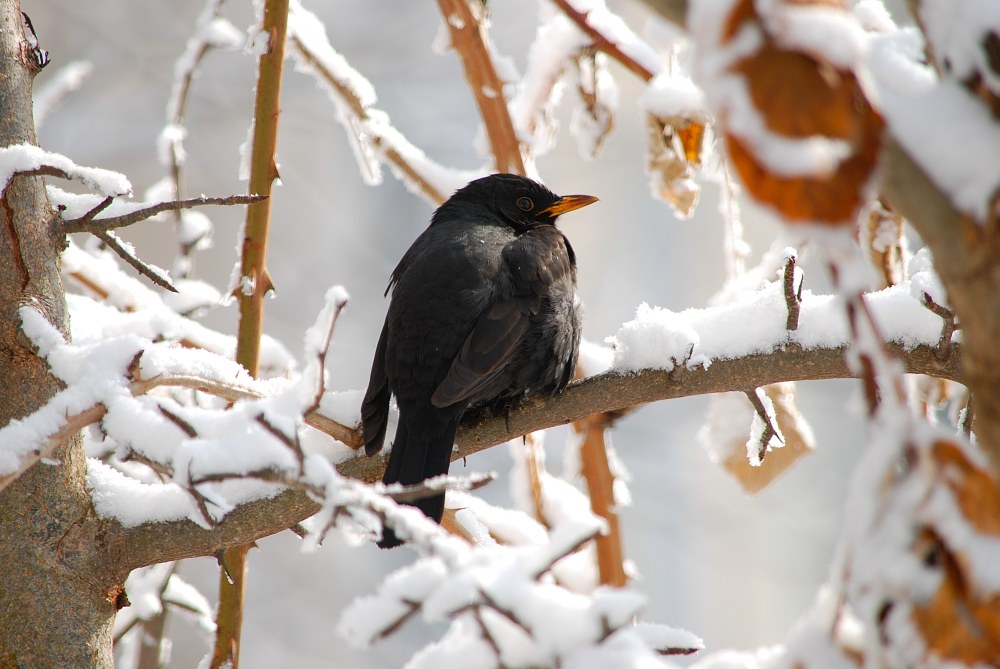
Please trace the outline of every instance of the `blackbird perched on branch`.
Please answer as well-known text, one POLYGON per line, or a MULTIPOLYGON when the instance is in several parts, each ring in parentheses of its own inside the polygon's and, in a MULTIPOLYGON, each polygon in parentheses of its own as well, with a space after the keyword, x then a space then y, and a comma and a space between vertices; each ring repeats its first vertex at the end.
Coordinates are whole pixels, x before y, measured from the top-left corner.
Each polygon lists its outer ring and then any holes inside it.
MULTIPOLYGON (((396 396, 400 418, 383 482, 413 484, 448 472, 457 426, 469 408, 503 405, 529 392, 559 392, 572 377, 578 354, 580 321, 575 298, 576 276, 575 255, 568 241, 554 225, 559 215, 595 202, 597 198, 585 195, 558 196, 536 181, 510 174, 496 174, 475 180, 459 190, 434 213, 429 227, 416 239, 390 277, 392 298, 374 357, 369 384, 362 406, 363 433, 367 455, 380 451, 386 434, 390 395, 396 396)), ((412 503, 439 523, 444 509, 444 493, 412 503)), ((388 527, 378 545, 386 549, 402 543, 388 527)))

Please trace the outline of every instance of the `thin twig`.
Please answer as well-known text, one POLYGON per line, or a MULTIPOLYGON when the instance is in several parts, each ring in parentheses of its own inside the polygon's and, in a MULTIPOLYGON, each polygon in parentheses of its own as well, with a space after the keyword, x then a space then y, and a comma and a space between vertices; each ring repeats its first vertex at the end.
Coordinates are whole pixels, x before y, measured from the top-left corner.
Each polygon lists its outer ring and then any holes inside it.
POLYGON ((317 354, 318 373, 317 388, 313 402, 306 410, 307 414, 316 412, 319 409, 325 389, 325 377, 324 373, 326 357, 329 349, 337 322, 341 313, 347 304, 347 300, 343 292, 334 306, 334 311, 330 318, 323 344, 317 354))
POLYGON ((175 413, 168 409, 162 404, 157 404, 157 407, 161 414, 177 426, 189 438, 194 438, 197 436, 197 432, 192 425, 175 413))
POLYGON ((971 391, 966 391, 966 398, 965 406, 960 415, 958 426, 959 431, 968 439, 972 437, 974 421, 975 416, 974 411, 974 399, 971 391))
POLYGON ((922 292, 922 304, 933 313, 941 318, 943 322, 938 344, 938 353, 939 359, 944 360, 951 354, 953 346, 952 338, 957 328, 955 315, 953 311, 937 303, 928 292, 922 292))
POLYGON ((496 71, 487 45, 483 20, 484 5, 466 0, 438 0, 439 7, 450 32, 452 45, 460 57, 470 89, 474 96, 484 124, 494 158, 496 171, 526 175, 520 143, 515 132, 503 90, 503 83, 496 71))
POLYGON ((768 445, 772 438, 777 438, 779 442, 783 441, 763 403, 755 388, 754 390, 744 391, 755 411, 760 418, 764 423, 764 429, 759 439, 758 458, 762 462, 766 454, 768 445))
POLYGON ((597 49, 617 61, 645 81, 649 81, 655 76, 655 72, 653 72, 623 52, 619 46, 607 37, 598 29, 588 22, 589 11, 577 11, 568 0, 553 0, 554 4, 584 32, 592 39, 597 49))
POLYGON ((591 532, 582 536, 575 542, 557 555, 553 556, 546 564, 538 567, 530 575, 534 580, 538 580, 552 569, 554 565, 566 557, 576 552, 586 544, 600 535, 600 529, 595 529, 591 532))
POLYGON ((297 434, 290 436, 285 433, 269 421, 265 414, 261 413, 255 416, 255 421, 269 433, 284 444, 295 455, 298 465, 300 475, 303 471, 305 456, 297 434))
POLYGON ((392 635, 399 629, 420 610, 422 603, 406 599, 401 599, 400 603, 405 605, 407 609, 404 613, 389 625, 384 628, 375 636, 375 640, 380 640, 392 635))
POLYGON ((155 270, 140 259, 120 239, 110 232, 96 232, 93 234, 139 273, 144 276, 157 286, 174 293, 179 292, 165 274, 155 270))
MULTIPOLYGON (((436 206, 444 202, 446 194, 442 192, 407 159, 406 155, 393 148, 394 144, 404 140, 401 135, 391 141, 382 133, 383 123, 369 123, 375 115, 385 118, 388 124, 388 118, 384 112, 362 102, 353 88, 335 72, 326 67, 325 61, 317 56, 310 47, 296 32, 292 31, 288 38, 288 45, 291 52, 309 70, 338 97, 351 113, 364 128, 373 147, 379 149, 383 158, 402 176, 404 181, 412 186, 428 200, 436 206)), ((357 132, 353 127, 347 127, 348 132, 357 132)))
POLYGON ((801 298, 801 281, 797 292, 794 283, 796 260, 795 255, 789 255, 784 266, 783 281, 784 295, 787 309, 786 328, 789 331, 797 330, 799 318, 801 298))
POLYGON ((267 195, 234 195, 226 197, 200 197, 159 203, 119 216, 98 219, 94 219, 90 212, 76 219, 67 220, 63 222, 63 230, 67 233, 89 232, 95 234, 127 226, 145 220, 165 211, 169 211, 209 205, 219 205, 223 206, 244 205, 258 203, 267 199, 267 195))

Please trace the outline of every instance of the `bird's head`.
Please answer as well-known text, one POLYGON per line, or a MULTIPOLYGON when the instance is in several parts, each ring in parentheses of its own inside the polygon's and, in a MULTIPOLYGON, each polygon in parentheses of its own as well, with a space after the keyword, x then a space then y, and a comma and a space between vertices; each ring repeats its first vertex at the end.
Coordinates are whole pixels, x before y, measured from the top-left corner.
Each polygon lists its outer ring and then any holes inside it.
POLYGON ((494 174, 473 181, 455 193, 435 214, 435 220, 453 210, 468 211, 468 207, 480 207, 499 217, 514 228, 522 231, 538 225, 554 224, 559 215, 578 209, 597 201, 596 197, 585 195, 558 196, 543 185, 528 178, 512 174, 494 174))

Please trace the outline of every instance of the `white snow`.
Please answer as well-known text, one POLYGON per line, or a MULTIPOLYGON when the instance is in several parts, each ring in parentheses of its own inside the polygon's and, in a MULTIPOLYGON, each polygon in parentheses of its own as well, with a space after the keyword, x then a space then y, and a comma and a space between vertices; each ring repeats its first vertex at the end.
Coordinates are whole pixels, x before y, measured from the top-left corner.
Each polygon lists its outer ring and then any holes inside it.
POLYGON ((707 118, 705 95, 687 75, 664 70, 650 81, 640 97, 639 102, 643 109, 658 117, 684 117, 707 118))
MULTIPOLYGON (((731 304, 676 312, 643 304, 639 306, 635 319, 622 325, 618 332, 606 341, 615 349, 614 368, 625 370, 656 368, 670 370, 680 363, 690 367, 710 365, 713 360, 735 358, 751 354, 772 352, 784 344, 794 343, 806 348, 847 346, 849 334, 843 308, 833 295, 814 295, 810 290, 803 290, 798 329, 790 332, 785 328, 787 311, 781 281, 767 282, 759 291, 742 297, 731 304)), ((909 281, 865 296, 887 340, 911 348, 921 344, 935 345, 940 335, 942 320, 927 309, 912 294, 909 281)))
POLYGON ((130 195, 132 188, 127 178, 122 174, 105 169, 79 166, 67 157, 60 154, 49 152, 30 144, 20 144, 0 148, 0 190, 4 190, 12 177, 17 173, 36 170, 46 167, 62 171, 68 178, 77 180, 106 196, 115 196, 130 195))
POLYGON ((988 108, 958 81, 949 77, 939 81, 930 67, 921 64, 922 52, 917 36, 913 32, 903 30, 874 37, 865 63, 871 74, 869 88, 893 136, 922 169, 950 198, 957 208, 981 221, 986 220, 1000 177, 1000 132, 988 108))

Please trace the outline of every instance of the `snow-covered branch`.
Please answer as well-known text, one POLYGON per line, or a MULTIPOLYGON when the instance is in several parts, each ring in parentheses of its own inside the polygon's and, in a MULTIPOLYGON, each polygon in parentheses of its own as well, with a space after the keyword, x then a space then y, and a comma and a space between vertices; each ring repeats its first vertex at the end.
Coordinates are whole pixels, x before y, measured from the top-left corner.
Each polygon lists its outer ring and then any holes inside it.
POLYGON ((290 3, 287 41, 290 55, 296 62, 296 69, 311 75, 328 94, 337 112, 337 117, 347 132, 363 178, 371 185, 381 183, 381 163, 385 162, 409 189, 436 205, 441 204, 451 192, 479 174, 449 169, 435 162, 414 146, 392 125, 388 114, 375 107, 376 99, 374 87, 331 46, 322 22, 296 0, 290 3))

